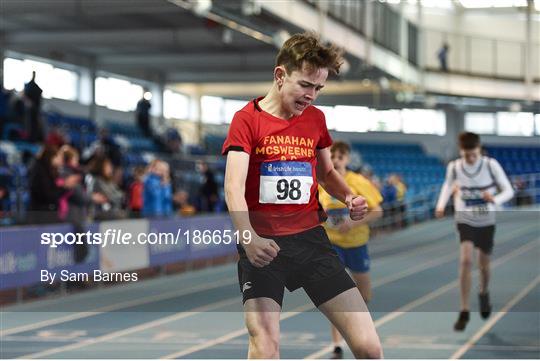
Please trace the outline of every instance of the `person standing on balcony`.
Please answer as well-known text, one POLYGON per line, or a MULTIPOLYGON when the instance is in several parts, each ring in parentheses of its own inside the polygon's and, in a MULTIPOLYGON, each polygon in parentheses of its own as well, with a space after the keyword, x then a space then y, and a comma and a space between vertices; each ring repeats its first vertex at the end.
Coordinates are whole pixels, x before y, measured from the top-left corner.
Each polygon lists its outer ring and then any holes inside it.
POLYGON ((447 64, 448 53, 450 49, 449 45, 445 42, 439 50, 437 55, 440 65, 440 70, 444 72, 448 72, 448 62, 447 64))

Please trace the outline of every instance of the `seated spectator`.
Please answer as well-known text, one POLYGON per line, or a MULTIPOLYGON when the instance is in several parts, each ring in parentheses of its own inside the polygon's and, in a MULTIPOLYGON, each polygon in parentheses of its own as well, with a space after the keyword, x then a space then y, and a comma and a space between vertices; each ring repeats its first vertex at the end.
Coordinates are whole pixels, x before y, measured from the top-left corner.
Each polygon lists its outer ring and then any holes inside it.
POLYGON ((184 217, 196 215, 196 208, 189 203, 189 196, 188 192, 184 190, 180 190, 174 194, 174 198, 173 198, 178 214, 184 217))
POLYGON ((32 223, 50 223, 59 221, 57 211, 58 213, 59 202, 61 197, 79 184, 81 180, 80 175, 73 174, 65 177, 61 185, 57 184, 60 169, 63 164, 63 158, 57 147, 46 145, 39 154, 29 171, 29 180, 30 196, 29 215, 28 220, 32 223))
POLYGON ((406 212, 406 208, 405 197, 407 190, 407 188, 400 175, 394 174, 389 176, 389 180, 390 184, 394 186, 396 190, 396 215, 398 219, 397 221, 399 225, 403 228, 407 225, 405 214, 406 212))
POLYGON ((169 128, 166 132, 165 137, 166 141, 166 145, 167 151, 174 154, 181 153, 182 149, 182 139, 178 131, 174 128, 169 128))
MULTIPOLYGON (((93 204, 103 204, 107 202, 107 198, 103 194, 95 192, 91 193, 87 192, 81 181, 69 192, 62 196, 60 202, 60 219, 71 223, 75 233, 84 233, 87 229, 87 225, 89 221, 89 210, 93 204)), ((72 174, 80 175, 83 179, 83 172, 79 164, 79 154, 77 150, 70 146, 66 145, 61 148, 64 159, 64 166, 60 173, 62 178, 66 177, 72 174)), ((74 244, 74 259, 76 263, 83 262, 88 254, 87 244, 74 244)))
POLYGON ((197 171, 201 174, 202 178, 202 184, 199 190, 199 195, 201 203, 198 209, 203 212, 215 212, 215 207, 219 199, 218 189, 218 185, 215 179, 214 172, 208 167, 207 163, 198 160, 197 165, 197 171))
POLYGON ((397 201, 397 191, 396 187, 392 184, 390 176, 385 181, 384 185, 381 191, 381 195, 383 196, 383 203, 382 205, 384 213, 385 224, 394 226, 396 221, 397 201))
POLYGON ((146 217, 157 217, 168 216, 172 214, 172 189, 170 179, 168 163, 155 159, 150 165, 146 176, 144 179, 143 202, 143 207, 142 214, 146 217))
POLYGON ((51 145, 55 146, 60 148, 61 147, 67 143, 64 135, 61 130, 57 127, 53 127, 48 133, 45 140, 45 143, 51 145))
POLYGON ((100 193, 103 194, 106 199, 104 203, 95 205, 95 218, 99 220, 106 220, 126 218, 126 213, 123 209, 124 193, 113 180, 114 169, 111 160, 105 157, 100 157, 93 160, 91 171, 95 179, 94 179, 92 192, 100 193))
POLYGON ((83 161, 90 163, 92 159, 96 159, 105 157, 109 159, 114 167, 118 167, 121 165, 121 161, 122 155, 120 147, 113 138, 109 134, 108 130, 106 128, 102 128, 99 133, 99 138, 94 142, 87 147, 83 152, 83 161))
POLYGON ((528 189, 529 187, 527 181, 520 177, 515 180, 514 183, 515 194, 514 201, 516 206, 532 205, 534 202, 534 200, 528 189))

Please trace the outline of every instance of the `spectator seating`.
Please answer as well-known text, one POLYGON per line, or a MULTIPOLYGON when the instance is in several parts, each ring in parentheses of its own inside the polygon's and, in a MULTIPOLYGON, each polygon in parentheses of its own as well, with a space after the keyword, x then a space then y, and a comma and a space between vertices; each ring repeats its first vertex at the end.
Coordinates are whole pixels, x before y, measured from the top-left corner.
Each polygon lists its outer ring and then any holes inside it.
POLYGON ((383 180, 391 173, 395 173, 401 175, 408 188, 407 196, 413 196, 429 187, 437 187, 441 185, 444 180, 445 172, 445 167, 438 158, 425 154, 420 145, 412 144, 378 144, 352 143, 353 150, 360 153, 364 164, 368 164, 373 170, 373 172, 383 180))
POLYGON ((116 120, 107 120, 105 126, 108 130, 111 136, 115 137, 120 136, 127 140, 127 145, 131 151, 138 152, 142 151, 155 152, 159 151, 158 147, 155 143, 153 139, 146 137, 138 127, 136 124, 129 122, 124 122, 116 120))
POLYGON ((488 155, 498 160, 505 171, 508 175, 512 175, 536 173, 540 173, 540 147, 512 147, 490 146, 485 147, 488 155))

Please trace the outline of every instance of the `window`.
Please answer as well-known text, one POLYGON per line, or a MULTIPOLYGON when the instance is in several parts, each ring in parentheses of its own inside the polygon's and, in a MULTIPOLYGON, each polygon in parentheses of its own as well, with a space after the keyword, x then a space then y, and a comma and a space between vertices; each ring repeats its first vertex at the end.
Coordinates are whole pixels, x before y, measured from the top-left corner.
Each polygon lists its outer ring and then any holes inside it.
POLYGON ((540 114, 536 114, 535 117, 535 133, 536 135, 540 135, 540 114))
POLYGON ((427 134, 442 135, 446 134, 446 120, 444 112, 440 111, 424 109, 402 109, 403 132, 413 134, 427 134))
POLYGON ((497 135, 508 136, 532 136, 534 132, 534 120, 533 113, 521 112, 497 112, 497 135))
POLYGON ((237 100, 225 99, 224 102, 223 108, 224 118, 224 122, 228 124, 231 123, 232 120, 236 112, 240 110, 245 106, 247 102, 243 100, 237 100))
POLYGON ((4 78, 3 85, 5 89, 11 90, 22 91, 25 83, 29 80, 31 75, 29 75, 23 61, 15 59, 10 58, 6 58, 3 63, 4 71, 4 78))
POLYGON ((22 91, 26 83, 31 80, 32 74, 32 70, 36 72, 35 82, 43 89, 42 97, 46 98, 55 98, 75 101, 78 97, 78 89, 79 75, 73 71, 61 68, 55 67, 51 64, 27 59, 23 60, 11 58, 6 58, 4 61, 4 88, 11 90, 22 91))
POLYGON ((495 113, 478 113, 465 113, 465 130, 468 131, 480 134, 495 134, 495 113))
POLYGON ((202 117, 201 115, 202 122, 212 124, 222 124, 224 120, 223 109, 224 102, 223 98, 219 97, 209 96, 202 96, 201 99, 202 117))
POLYGON ((480 1, 476 0, 460 0, 461 5, 466 8, 478 8, 501 7, 527 7, 527 0, 484 0, 480 1))
POLYGON ((79 76, 75 72, 63 69, 58 68, 54 68, 52 72, 52 80, 51 84, 44 89, 44 95, 47 91, 53 99, 54 98, 69 100, 73 101, 77 100, 77 89, 79 80, 79 76))
POLYGON ((164 91, 164 117, 166 118, 185 119, 189 119, 190 104, 189 103, 189 97, 183 94, 168 89, 164 91))
POLYGON ((400 132, 402 129, 402 123, 401 114, 399 110, 373 110, 372 113, 373 121, 373 125, 370 129, 371 131, 388 132, 400 132))
POLYGON ((330 106, 317 106, 317 109, 321 110, 323 113, 325 117, 326 123, 328 129, 335 129, 336 124, 335 123, 334 111, 334 107, 330 106))
POLYGON ((333 114, 334 118, 332 121, 332 128, 338 131, 351 132, 367 132, 370 128, 370 122, 372 119, 370 109, 366 107, 354 106, 335 106, 333 114))
POLYGON ((110 109, 127 112, 135 110, 137 104, 143 95, 143 87, 125 80, 112 77, 97 77, 95 83, 95 101, 97 105, 104 106, 110 109))

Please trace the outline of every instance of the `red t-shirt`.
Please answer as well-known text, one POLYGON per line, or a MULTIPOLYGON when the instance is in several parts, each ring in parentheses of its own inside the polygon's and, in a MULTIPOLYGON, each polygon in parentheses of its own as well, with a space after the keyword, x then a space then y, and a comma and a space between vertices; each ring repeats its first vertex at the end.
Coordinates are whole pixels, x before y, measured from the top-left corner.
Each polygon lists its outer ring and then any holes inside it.
POLYGON ((317 157, 317 150, 329 147, 332 143, 322 111, 312 106, 305 109, 302 114, 287 120, 275 117, 261 109, 258 104, 262 97, 250 102, 234 115, 222 152, 225 156, 230 150, 250 153, 249 167, 246 182, 245 197, 249 211, 251 224, 257 233, 264 236, 288 235, 298 233, 316 226, 327 218, 318 201, 316 173, 317 157))

